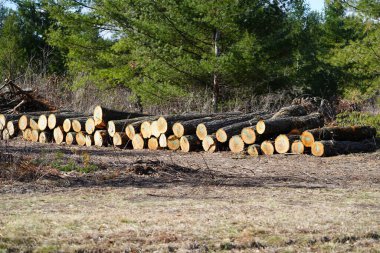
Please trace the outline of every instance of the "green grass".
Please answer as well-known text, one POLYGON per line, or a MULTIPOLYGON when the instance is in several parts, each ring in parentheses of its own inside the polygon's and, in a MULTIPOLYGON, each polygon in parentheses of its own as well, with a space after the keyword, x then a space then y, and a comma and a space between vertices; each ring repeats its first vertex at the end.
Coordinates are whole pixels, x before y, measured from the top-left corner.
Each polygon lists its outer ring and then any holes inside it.
POLYGON ((62 152, 57 152, 55 156, 55 158, 50 164, 52 167, 64 172, 77 171, 75 172, 85 173, 89 173, 97 171, 99 169, 97 165, 91 163, 89 154, 87 153, 83 153, 80 161, 77 161, 71 158, 66 158, 62 152))

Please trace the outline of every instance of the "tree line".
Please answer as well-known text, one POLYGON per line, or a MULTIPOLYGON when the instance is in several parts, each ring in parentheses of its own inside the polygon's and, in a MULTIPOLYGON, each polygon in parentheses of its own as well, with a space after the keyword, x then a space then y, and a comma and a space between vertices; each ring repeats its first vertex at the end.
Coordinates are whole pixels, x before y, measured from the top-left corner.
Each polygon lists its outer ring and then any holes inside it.
POLYGON ((43 75, 60 75, 68 78, 73 88, 89 83, 102 88, 120 86, 128 88, 144 105, 172 99, 184 99, 192 91, 204 91, 212 100, 215 111, 224 102, 237 97, 242 99, 249 94, 262 94, 276 90, 297 89, 305 93, 323 97, 340 96, 355 96, 366 97, 379 94, 380 86, 380 2, 376 0, 326 0, 323 13, 311 11, 305 0, 161 0, 12 0, 16 8, 0 7, 0 74, 2 78, 14 79, 28 72, 39 73, 43 75))

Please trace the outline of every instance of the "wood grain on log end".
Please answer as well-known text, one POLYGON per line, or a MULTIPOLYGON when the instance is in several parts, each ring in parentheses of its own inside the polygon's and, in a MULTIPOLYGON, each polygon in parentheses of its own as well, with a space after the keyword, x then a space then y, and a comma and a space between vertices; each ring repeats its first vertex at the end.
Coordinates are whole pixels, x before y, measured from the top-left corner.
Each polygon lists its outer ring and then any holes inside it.
POLYGON ((79 120, 73 119, 75 120, 72 120, 71 124, 72 126, 72 130, 73 128, 74 132, 78 133, 84 130, 83 128, 82 130, 82 124, 79 120))
POLYGON ((207 135, 202 141, 202 146, 204 151, 206 151, 210 153, 212 153, 216 151, 216 145, 217 147, 216 141, 216 137, 212 135, 207 135))
POLYGON ((290 148, 290 144, 289 139, 286 135, 282 134, 278 136, 277 136, 275 140, 275 149, 277 153, 282 154, 283 154, 288 152, 290 148))
POLYGON ((76 138, 76 132, 70 132, 66 133, 65 141, 67 145, 73 145, 77 144, 76 140, 75 136, 76 138))
POLYGON ((163 117, 162 116, 158 118, 157 121, 157 127, 159 132, 162 133, 166 133, 167 129, 168 129, 168 125, 167 120, 163 117))
POLYGON ((157 150, 159 147, 158 139, 156 137, 152 137, 150 138, 149 138, 148 142, 148 146, 149 150, 157 150))
POLYGON ((48 132, 44 131, 42 132, 41 132, 39 136, 39 140, 37 140, 41 143, 50 143, 52 140, 52 136, 51 132, 48 132))
POLYGON ((75 137, 76 139, 77 144, 80 146, 85 146, 86 144, 86 136, 85 132, 81 131, 82 132, 77 132, 75 137))
POLYGON ((65 132, 63 131, 63 127, 61 126, 56 127, 53 131, 53 136, 56 143, 59 144, 63 143, 65 138, 65 132))
POLYGON ((85 140, 85 145, 88 147, 90 147, 94 145, 94 136, 92 135, 86 135, 85 140))
POLYGON ((249 145, 247 148, 247 153, 251 156, 257 157, 258 156, 261 154, 261 150, 260 145, 256 144, 251 144, 253 145, 249 145))
POLYGON ((216 135, 216 139, 220 142, 223 143, 227 142, 228 138, 227 133, 223 130, 225 129, 222 128, 218 129, 215 135, 216 135))
POLYGON ((293 142, 291 146, 291 152, 295 154, 303 154, 305 150, 304 144, 299 140, 297 140, 293 142))
POLYGON ((128 138, 132 140, 135 134, 136 134, 136 130, 134 126, 131 124, 130 124, 126 127, 125 132, 127 134, 128 138))
POLYGON ((149 121, 145 121, 141 124, 140 131, 140 132, 143 138, 146 139, 150 138, 151 136, 152 131, 151 130, 151 123, 149 121))
POLYGON ((179 138, 174 135, 170 135, 167 139, 167 145, 170 150, 178 150, 180 147, 180 142, 179 138))
POLYGON ((271 141, 263 141, 260 147, 262 152, 264 152, 262 153, 266 155, 270 156, 268 155, 273 155, 275 150, 274 147, 273 142, 271 141))
POLYGON ((152 122, 150 126, 151 134, 153 136, 156 138, 160 138, 159 137, 161 134, 158 128, 158 120, 157 122, 156 120, 152 122))
POLYGON ((202 141, 206 138, 207 134, 207 128, 202 122, 200 125, 199 123, 196 129, 196 134, 200 141, 201 139, 202 141))
POLYGON ((108 143, 107 142, 108 133, 107 130, 96 130, 94 136, 94 142, 95 146, 100 147, 107 146, 108 143))
POLYGON ((39 116, 38 121, 38 129, 41 131, 47 130, 46 129, 48 126, 48 119, 46 115, 43 114, 39 116))
POLYGON ((239 135, 234 135, 236 136, 232 136, 229 141, 229 146, 230 150, 234 153, 240 153, 244 151, 244 143, 242 139, 239 135))
POLYGON ((304 131, 301 135, 300 139, 301 139, 302 142, 305 147, 312 147, 312 146, 315 141, 313 134, 312 134, 308 131, 304 131))
POLYGON ((165 134, 161 134, 159 138, 159 146, 162 148, 166 148, 167 146, 167 138, 165 134))
POLYGON ((63 126, 63 128, 64 132, 68 133, 68 131, 69 133, 72 127, 72 123, 70 119, 65 119, 62 126, 63 126))
POLYGON ((22 115, 19 120, 18 125, 19 123, 19 129, 22 131, 26 130, 28 127, 29 125, 28 121, 29 123, 29 119, 27 115, 22 115))
POLYGON ((256 139, 256 134, 254 128, 255 127, 246 127, 242 129, 241 133, 241 137, 245 144, 251 144, 255 143, 256 139))
POLYGON ((181 138, 184 134, 184 129, 183 125, 179 122, 175 122, 177 123, 174 123, 172 127, 173 133, 173 134, 179 138, 181 138))
POLYGON ((88 118, 86 121, 85 126, 85 130, 87 134, 92 135, 95 131, 96 126, 95 121, 93 118, 88 118))
POLYGON ((144 141, 143 137, 139 134, 135 134, 132 140, 132 143, 133 149, 138 150, 140 150, 144 149, 144 141))
POLYGON ((114 132, 113 139, 113 145, 117 147, 122 147, 126 146, 126 145, 128 141, 128 137, 125 132, 116 132, 115 134, 114 132))

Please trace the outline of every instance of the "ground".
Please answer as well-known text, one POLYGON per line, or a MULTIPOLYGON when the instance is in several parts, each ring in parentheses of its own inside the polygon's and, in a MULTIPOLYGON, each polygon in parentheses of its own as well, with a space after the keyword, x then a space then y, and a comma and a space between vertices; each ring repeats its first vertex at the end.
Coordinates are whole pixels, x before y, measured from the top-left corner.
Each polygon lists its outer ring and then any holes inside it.
POLYGON ((0 252, 16 252, 20 251, 39 252, 105 251, 150 252, 215 252, 232 250, 238 252, 380 252, 380 152, 321 158, 304 155, 279 155, 255 158, 223 152, 208 154, 203 152, 186 154, 180 152, 119 150, 112 148, 85 148, 26 143, 17 140, 6 143, 0 141, 0 252))

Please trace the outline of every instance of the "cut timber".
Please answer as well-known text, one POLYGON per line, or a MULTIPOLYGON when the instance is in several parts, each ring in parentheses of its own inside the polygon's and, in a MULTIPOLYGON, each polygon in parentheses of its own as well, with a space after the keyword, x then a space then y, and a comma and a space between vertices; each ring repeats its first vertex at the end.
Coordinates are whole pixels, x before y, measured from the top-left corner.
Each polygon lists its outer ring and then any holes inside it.
POLYGON ((85 140, 85 144, 88 148, 89 147, 93 146, 94 142, 94 136, 92 135, 86 135, 85 140))
POLYGON ((125 147, 127 144, 129 139, 126 134, 125 132, 118 132, 114 133, 114 134, 112 138, 113 138, 113 145, 117 147, 125 147))
POLYGON ((150 137, 152 138, 149 138, 148 143, 148 148, 151 150, 157 150, 159 147, 158 139, 154 137, 150 137))
POLYGON ((245 144, 241 137, 238 135, 234 135, 236 136, 232 136, 229 141, 229 146, 230 150, 234 153, 240 153, 244 151, 244 148, 245 144))
POLYGON ((2 136, 2 140, 9 140, 11 137, 7 129, 4 129, 1 134, 2 136))
POLYGON ((35 130, 39 129, 37 121, 38 121, 38 117, 30 117, 27 115, 22 115, 19 120, 18 122, 19 126, 19 129, 23 131, 27 128, 29 127, 35 130))
POLYGON ((32 129, 30 128, 28 128, 24 130, 23 133, 23 139, 27 141, 31 141, 31 135, 32 129))
POLYGON ((32 130, 31 135, 31 141, 34 142, 38 142, 39 140, 40 130, 32 130))
POLYGON ((70 132, 66 133, 65 141, 67 145, 73 145, 77 144, 76 140, 75 136, 76 138, 76 132, 70 132))
MULTIPOLYGON (((196 134, 200 140, 202 140, 208 135, 214 133, 219 129, 224 127, 242 122, 247 122, 251 121, 253 122, 258 120, 261 118, 268 118, 272 116, 271 114, 267 114, 262 112, 254 112, 256 113, 252 113, 221 119, 215 120, 204 123, 198 124, 197 128, 196 129, 196 134)), ((239 132, 242 131, 240 127, 239 132)), ((247 126, 249 125, 244 125, 247 126)))
POLYGON ((151 136, 151 123, 149 121, 145 121, 141 124, 140 131, 140 132, 143 138, 146 139, 150 138, 151 136))
POLYGON ((206 151, 210 153, 216 152, 217 142, 215 135, 207 135, 202 141, 202 146, 204 151, 206 151))
POLYGON ((140 129, 142 122, 137 122, 129 124, 128 124, 125 130, 126 135, 127 133, 128 138, 132 140, 135 134, 138 133, 139 128, 140 129))
POLYGON ((263 153, 264 154, 270 156, 268 155, 273 155, 275 150, 274 148, 274 144, 273 141, 265 141, 261 144, 260 148, 263 153))
POLYGON ((67 133, 71 131, 72 127, 72 123, 70 119, 65 119, 62 125, 63 127, 64 132, 65 132, 67 133))
POLYGON ((48 125, 48 119, 46 115, 44 114, 43 114, 39 116, 38 121, 38 129, 41 131, 45 131, 47 129, 48 125))
POLYGON ((304 145, 301 140, 297 140, 293 142, 291 146, 291 152, 295 154, 303 154, 305 152, 304 145))
POLYGON ((85 126, 85 130, 87 134, 92 135, 95 131, 96 127, 95 122, 93 118, 88 118, 86 121, 85 126))
POLYGON ((202 141, 200 141, 196 135, 185 135, 180 138, 180 143, 181 151, 185 152, 196 151, 202 150, 202 141))
POLYGON ((241 133, 241 137, 245 144, 251 144, 255 143, 256 139, 255 127, 246 127, 242 129, 241 133))
POLYGON ((108 145, 108 135, 107 130, 97 130, 96 132, 95 130, 94 138, 93 136, 95 146, 100 147, 104 147, 108 145))
POLYGON ((311 147, 314 141, 325 140, 348 141, 359 141, 372 138, 376 135, 376 129, 372 127, 368 126, 353 126, 351 127, 328 127, 320 128, 304 131, 301 136, 301 140, 306 147, 311 147))
POLYGON ((62 144, 64 142, 65 138, 65 132, 63 131, 63 127, 61 126, 56 127, 53 131, 53 135, 54 139, 57 144, 62 144))
POLYGON ((258 156, 261 154, 261 150, 260 145, 256 144, 251 144, 253 145, 249 145, 247 148, 247 153, 251 156, 257 157, 258 156))
POLYGON ((133 113, 114 110, 106 108, 100 106, 96 106, 94 110, 94 114, 93 115, 95 126, 98 128, 104 128, 107 126, 107 122, 111 120, 129 119, 139 117, 146 116, 146 115, 139 113, 133 113))
POLYGON ((116 121, 110 120, 112 121, 108 121, 107 126, 108 135, 111 137, 113 137, 115 133, 120 132, 124 132, 125 129, 127 125, 126 125, 125 121, 116 121))
POLYGON ((277 136, 275 140, 275 149, 277 153, 282 154, 287 153, 289 151, 290 147, 290 143, 289 139, 286 135, 282 134, 278 136, 277 136))
POLYGON ((88 118, 77 118, 79 119, 75 119, 71 120, 71 126, 73 131, 78 133, 79 132, 84 131, 85 129, 85 125, 88 118))
POLYGON ((178 150, 180 147, 180 142, 179 138, 174 135, 170 135, 167 139, 167 145, 170 150, 178 150))
POLYGON ((40 133, 38 141, 41 143, 50 143, 52 140, 52 133, 50 132, 44 131, 40 133))
POLYGON ((77 132, 75 137, 76 141, 79 146, 85 146, 86 144, 86 133, 82 131, 81 132, 77 132))
POLYGON ((144 149, 144 140, 140 134, 136 134, 133 136, 132 143, 133 149, 137 150, 141 150, 144 149))
POLYGON ((166 148, 167 146, 167 138, 165 134, 161 134, 159 138, 159 144, 160 148, 166 148))
POLYGON ((256 128, 257 133, 264 134, 268 137, 269 136, 274 136, 280 134, 287 134, 291 132, 295 129, 302 130, 319 127, 323 126, 324 122, 323 115, 318 113, 314 113, 309 115, 298 117, 280 118, 264 120, 261 120, 257 123, 256 128))
MULTIPOLYGON (((52 113, 51 115, 50 113, 47 119, 47 124, 49 129, 52 130, 59 125, 63 125, 64 122, 67 118, 68 117, 64 114, 56 114, 52 113)), ((64 131, 66 132, 65 128, 64 131)), ((71 124, 70 125, 71 127, 71 124)))
POLYGON ((18 121, 8 121, 6 126, 6 130, 7 129, 10 136, 13 137, 17 135, 19 131, 18 126, 18 121))
POLYGON ((158 122, 156 119, 154 122, 153 120, 150 126, 151 134, 151 135, 157 138, 162 134, 158 131, 158 122))
MULTIPOLYGON (((244 131, 244 137, 248 143, 246 144, 252 144, 256 141, 256 136, 253 128, 257 123, 259 119, 255 119, 251 120, 240 122, 220 128, 216 131, 216 137, 219 142, 224 143, 233 136, 236 135, 243 133, 243 129, 244 131)), ((269 116, 263 116, 259 118, 269 118, 269 116)))
POLYGON ((323 156, 333 156, 337 155, 355 153, 368 152, 372 152, 376 150, 376 144, 373 139, 368 139, 360 142, 346 141, 338 141, 328 140, 318 141, 314 142, 311 148, 312 155, 320 157, 323 156))
POLYGON ((281 108, 278 112, 273 115, 272 119, 280 118, 284 118, 298 116, 303 116, 307 115, 307 111, 305 107, 301 105, 292 105, 290 106, 281 108))

